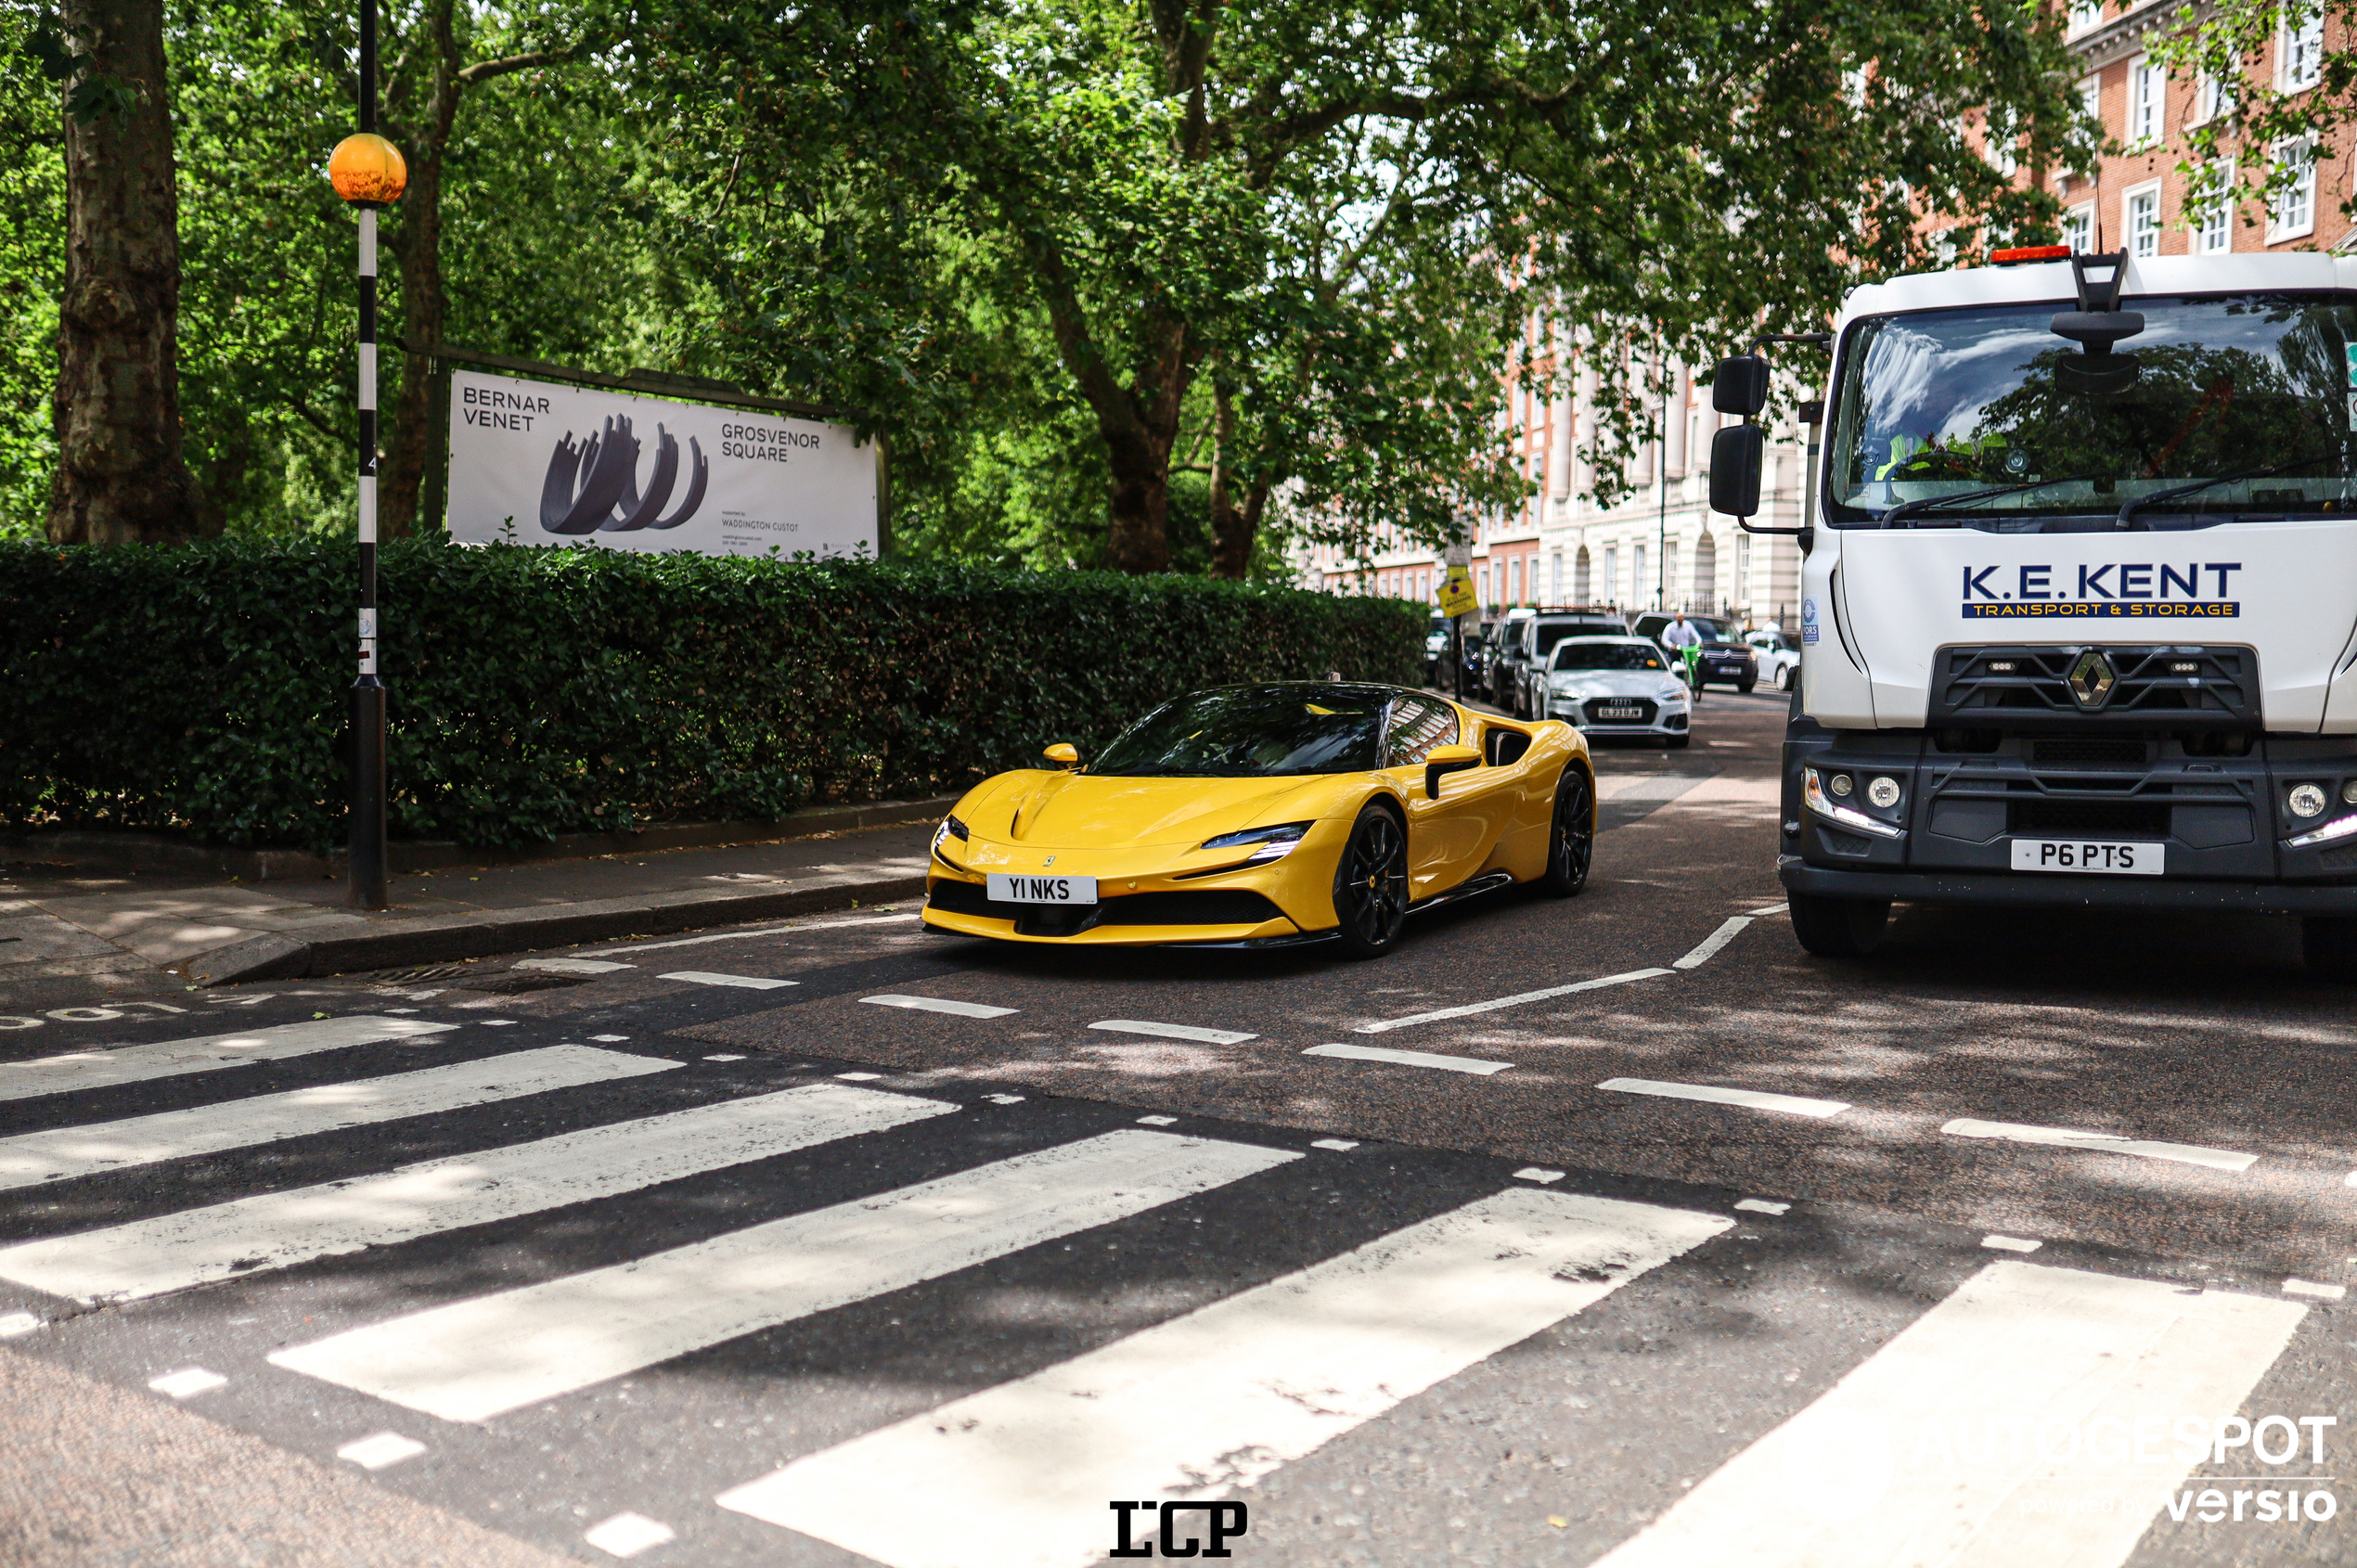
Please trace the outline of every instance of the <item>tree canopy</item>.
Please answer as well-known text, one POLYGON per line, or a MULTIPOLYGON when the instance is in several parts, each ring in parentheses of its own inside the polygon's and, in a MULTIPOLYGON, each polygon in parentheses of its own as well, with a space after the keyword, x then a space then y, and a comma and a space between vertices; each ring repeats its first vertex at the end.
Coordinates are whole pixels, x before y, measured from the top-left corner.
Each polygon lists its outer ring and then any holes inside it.
MULTIPOLYGON (((1648 430, 1647 367, 1739 349, 1754 331, 1811 328, 1853 283, 1926 263, 1925 210, 2028 236, 2052 225, 2053 199, 1992 168, 1965 125, 1981 106, 2033 170, 2085 158, 2055 18, 2038 7, 1890 0, 1835 9, 1788 0, 1704 0, 1670 12, 1488 0, 1406 6, 1284 0, 931 0, 718 6, 678 0, 546 0, 530 6, 386 0, 387 129, 416 141, 449 103, 433 201, 388 215, 387 336, 440 314, 443 341, 618 372, 643 366, 847 409, 891 443, 897 547, 980 560, 1247 572, 1274 566, 1269 523, 1359 543, 1380 528, 1438 542, 1467 511, 1518 500, 1527 487, 1498 442, 1502 375, 1525 353, 1534 313, 1587 346, 1607 418, 1594 436, 1604 484, 1648 430), (437 224, 430 277, 419 225, 437 224)), ((320 172, 351 117, 354 40, 348 12, 317 0, 178 0, 165 29, 181 185, 183 398, 189 465, 233 532, 344 526, 352 412, 351 227, 320 172)), ((37 524, 57 269, 58 89, 10 77, 1 96, 0 246, 1 526, 37 524)), ((393 453, 437 412, 419 395, 393 405, 393 453)), ((31 24, 14 9, 0 16, 19 53, 31 24)))

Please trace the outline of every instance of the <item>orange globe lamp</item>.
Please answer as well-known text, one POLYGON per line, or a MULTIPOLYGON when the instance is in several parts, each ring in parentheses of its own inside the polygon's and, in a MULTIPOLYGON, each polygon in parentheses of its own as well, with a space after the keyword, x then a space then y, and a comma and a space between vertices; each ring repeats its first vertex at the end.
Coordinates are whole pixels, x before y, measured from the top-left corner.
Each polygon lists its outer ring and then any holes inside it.
POLYGON ((332 150, 328 172, 336 193, 345 201, 381 207, 398 199, 406 186, 406 163, 398 148, 383 136, 365 132, 347 136, 332 150))

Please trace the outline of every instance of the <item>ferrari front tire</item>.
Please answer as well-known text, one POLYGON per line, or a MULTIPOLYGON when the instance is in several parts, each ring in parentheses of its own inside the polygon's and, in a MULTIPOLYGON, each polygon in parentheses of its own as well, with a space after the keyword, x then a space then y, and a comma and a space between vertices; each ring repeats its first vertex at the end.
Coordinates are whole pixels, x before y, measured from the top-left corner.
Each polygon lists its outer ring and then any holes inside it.
POLYGON ((1538 883, 1545 892, 1557 896, 1574 896, 1583 890, 1592 860, 1594 831, 1593 790, 1585 770, 1576 765, 1567 767, 1558 783, 1552 809, 1547 869, 1538 883))
POLYGON ((1381 805, 1370 803, 1359 816, 1340 858, 1333 897, 1338 919, 1337 933, 1345 955, 1356 958, 1378 958, 1396 945, 1403 926, 1409 900, 1409 873, 1405 829, 1397 816, 1381 805))

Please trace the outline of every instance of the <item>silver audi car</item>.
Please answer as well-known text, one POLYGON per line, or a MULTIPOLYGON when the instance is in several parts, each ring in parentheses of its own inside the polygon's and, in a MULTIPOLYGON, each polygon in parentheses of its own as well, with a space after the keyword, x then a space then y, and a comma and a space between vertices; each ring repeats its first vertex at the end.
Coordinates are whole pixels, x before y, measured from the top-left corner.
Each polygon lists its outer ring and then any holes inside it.
POLYGON ((1546 677, 1546 717, 1565 720, 1591 737, 1623 736, 1660 739, 1671 749, 1689 745, 1692 712, 1687 687, 1670 669, 1657 647, 1643 637, 1602 636, 1567 638, 1556 644, 1551 654, 1546 677))

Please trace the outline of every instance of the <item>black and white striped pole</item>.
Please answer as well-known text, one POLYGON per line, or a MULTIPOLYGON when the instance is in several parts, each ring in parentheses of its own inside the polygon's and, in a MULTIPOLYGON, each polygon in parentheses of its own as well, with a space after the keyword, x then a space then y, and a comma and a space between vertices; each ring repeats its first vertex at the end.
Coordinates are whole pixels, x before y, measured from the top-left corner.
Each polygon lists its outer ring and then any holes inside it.
POLYGON ((386 825, 386 697, 378 666, 377 528, 377 215, 406 188, 406 161, 393 145, 376 134, 376 0, 359 0, 358 133, 341 141, 329 160, 329 174, 337 194, 355 208, 358 221, 358 457, 357 529, 359 562, 358 675, 353 692, 354 778, 350 834, 348 901, 354 907, 375 910, 387 907, 386 825))

